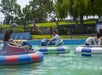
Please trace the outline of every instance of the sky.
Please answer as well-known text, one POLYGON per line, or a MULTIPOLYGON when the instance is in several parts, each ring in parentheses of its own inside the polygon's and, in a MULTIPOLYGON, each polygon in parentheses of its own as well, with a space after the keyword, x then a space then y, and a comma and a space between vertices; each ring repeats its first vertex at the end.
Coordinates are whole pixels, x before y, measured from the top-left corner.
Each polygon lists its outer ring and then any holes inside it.
POLYGON ((25 7, 29 2, 31 0, 17 0, 17 2, 20 6, 21 4, 21 8, 25 7))
MULTIPOLYGON (((28 4, 30 0, 17 0, 17 3, 22 6, 20 7, 23 8, 28 4)), ((0 11, 0 22, 3 21, 4 17, 4 16, 0 11)), ((0 0, 0 4, 1 2, 1 0, 0 0)))

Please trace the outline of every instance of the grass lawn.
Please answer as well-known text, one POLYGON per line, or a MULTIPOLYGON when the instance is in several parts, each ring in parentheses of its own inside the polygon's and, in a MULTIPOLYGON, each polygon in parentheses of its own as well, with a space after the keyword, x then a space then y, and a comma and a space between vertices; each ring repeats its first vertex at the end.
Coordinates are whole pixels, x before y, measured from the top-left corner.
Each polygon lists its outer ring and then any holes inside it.
MULTIPOLYGON (((69 35, 60 35, 62 39, 85 39, 89 37, 89 35, 71 35, 73 36, 69 35)), ((48 39, 52 37, 51 35, 32 35, 32 39, 44 39, 44 38, 48 39)))
MULTIPOLYGON (((49 22, 45 23, 38 23, 39 26, 44 27, 50 26, 55 27, 56 26, 56 22, 49 22)), ((73 22, 59 22, 59 25, 65 25, 72 24, 76 24, 73 22)))
MULTIPOLYGON (((45 23, 39 23, 37 24, 41 27, 49 27, 50 26, 55 27, 56 26, 56 22, 47 22, 45 23)), ((63 21, 58 23, 60 24, 58 25, 64 25, 73 24, 77 24, 75 22, 71 21, 63 21)), ((92 24, 97 22, 94 20, 88 20, 90 21, 87 20, 83 22, 85 23, 83 24, 92 24)), ((33 26, 33 24, 29 24, 29 26, 33 26)), ((80 23, 79 21, 78 23, 80 23)))

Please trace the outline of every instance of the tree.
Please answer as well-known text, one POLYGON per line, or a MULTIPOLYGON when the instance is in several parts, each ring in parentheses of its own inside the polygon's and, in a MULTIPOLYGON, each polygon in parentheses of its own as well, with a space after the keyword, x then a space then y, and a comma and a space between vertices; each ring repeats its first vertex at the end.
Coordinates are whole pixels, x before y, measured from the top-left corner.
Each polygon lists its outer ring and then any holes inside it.
MULTIPOLYGON (((90 7, 90 11, 91 11, 90 3, 91 5, 91 1, 89 0, 55 0, 55 9, 56 11, 55 12, 58 18, 59 16, 60 20, 62 17, 62 19, 66 17, 68 14, 68 12, 70 16, 71 15, 74 19, 76 21, 76 25, 77 23, 78 25, 77 18, 80 17, 80 24, 83 25, 83 17, 84 15, 88 15, 89 13, 90 12, 87 12, 89 8, 90 7)), ((90 13, 90 14, 91 14, 92 13, 90 13)))
POLYGON ((53 7, 52 2, 51 0, 33 0, 29 2, 29 6, 28 4, 24 9, 23 7, 23 11, 24 17, 25 17, 27 21, 34 22, 32 21, 41 22, 45 22, 48 14, 52 12, 53 7))
POLYGON ((54 3, 55 1, 54 6, 54 10, 56 22, 56 26, 57 30, 58 28, 59 23, 58 22, 63 19, 68 15, 68 10, 67 6, 69 5, 68 1, 70 0, 55 0, 54 3))
POLYGON ((63 19, 68 15, 68 10, 67 6, 70 4, 67 2, 69 0, 57 0, 55 3, 55 10, 56 18, 57 16, 58 20, 63 19))
MULTIPOLYGON (((78 18, 79 16, 80 20, 80 25, 83 25, 83 16, 96 15, 101 16, 102 14, 102 10, 101 12, 102 8, 102 4, 101 6, 102 2, 101 0, 71 0, 69 1, 70 5, 68 6, 69 14, 74 17, 75 21, 77 17, 78 18), (70 7, 69 8, 69 6, 70 6, 70 7)), ((76 22, 77 24, 77 21, 76 22)))
POLYGON ((69 6, 71 7, 69 14, 72 15, 75 19, 75 21, 77 17, 78 18, 79 16, 80 20, 80 25, 84 26, 83 25, 83 16, 87 14, 86 10, 88 9, 89 5, 89 0, 71 0, 70 2, 73 4, 69 6))
POLYGON ((21 12, 20 7, 21 6, 16 3, 16 0, 2 0, 0 6, 2 7, 1 11, 5 16, 5 22, 8 24, 11 22, 9 21, 13 22, 15 17, 19 17, 18 16, 21 12))
POLYGON ((98 17, 102 16, 102 1, 100 0, 91 0, 92 2, 92 6, 93 14, 100 16, 98 17))

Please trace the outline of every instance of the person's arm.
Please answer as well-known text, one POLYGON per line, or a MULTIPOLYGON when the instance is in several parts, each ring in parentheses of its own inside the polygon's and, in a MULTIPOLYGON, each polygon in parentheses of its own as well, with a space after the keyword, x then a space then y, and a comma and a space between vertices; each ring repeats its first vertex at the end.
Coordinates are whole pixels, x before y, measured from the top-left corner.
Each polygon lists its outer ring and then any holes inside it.
POLYGON ((51 37, 53 38, 49 39, 49 41, 54 41, 55 39, 55 37, 51 37))
POLYGON ((102 37, 100 37, 98 42, 98 46, 102 45, 102 37))
POLYGON ((20 45, 21 44, 17 44, 12 38, 10 40, 9 38, 9 42, 8 40, 9 44, 13 44, 11 45, 15 46, 19 47, 20 45))

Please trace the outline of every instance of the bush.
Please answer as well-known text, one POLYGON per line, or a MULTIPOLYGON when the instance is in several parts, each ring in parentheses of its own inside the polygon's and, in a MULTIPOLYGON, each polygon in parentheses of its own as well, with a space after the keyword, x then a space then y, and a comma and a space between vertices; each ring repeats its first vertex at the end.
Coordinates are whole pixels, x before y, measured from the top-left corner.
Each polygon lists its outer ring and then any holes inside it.
POLYGON ((58 31, 59 34, 62 35, 66 35, 68 31, 68 28, 60 28, 58 31))
POLYGON ((96 32, 94 28, 89 29, 87 28, 79 28, 77 29, 72 29, 71 34, 88 34, 95 33, 96 32))
POLYGON ((87 34, 96 33, 96 31, 94 27, 89 28, 85 28, 84 26, 84 28, 80 27, 77 28, 59 28, 58 33, 59 31, 60 36, 61 35, 74 34, 87 34))

